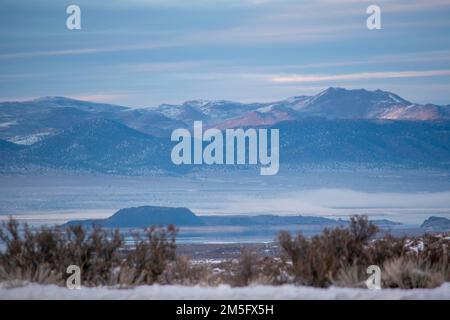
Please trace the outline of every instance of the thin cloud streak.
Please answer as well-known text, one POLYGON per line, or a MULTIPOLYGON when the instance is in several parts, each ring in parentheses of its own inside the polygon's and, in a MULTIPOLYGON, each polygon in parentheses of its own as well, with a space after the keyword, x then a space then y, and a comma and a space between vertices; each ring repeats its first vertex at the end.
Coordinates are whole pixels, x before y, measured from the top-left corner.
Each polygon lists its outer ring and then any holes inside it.
POLYGON ((7 60, 21 58, 39 57, 52 56, 68 56, 72 55, 93 54, 99 53, 118 52, 125 51, 142 50, 163 48, 174 47, 181 45, 181 43, 174 41, 170 42, 164 42, 151 44, 147 45, 126 45, 118 47, 91 48, 70 49, 64 50, 33 51, 29 52, 21 52, 4 54, 0 54, 0 60, 7 60))
MULTIPOLYGON (((357 24, 347 24, 349 25, 317 27, 301 28, 296 28, 292 26, 277 27, 259 26, 245 26, 186 34, 177 39, 144 45, 138 44, 115 47, 97 47, 73 49, 21 52, 0 54, 0 60, 10 60, 14 59, 55 56, 67 56, 130 51, 158 49, 200 45, 266 43, 286 43, 309 42, 334 41, 339 37, 349 37, 350 31, 358 29, 357 24)), ((356 34, 353 36, 362 36, 356 34)))
MULTIPOLYGON (((361 0, 330 0, 326 1, 298 3, 291 1, 285 1, 286 7, 282 6, 260 15, 259 17, 244 24, 235 27, 199 32, 180 34, 178 39, 169 40, 145 45, 137 44, 107 47, 90 47, 74 49, 50 50, 8 53, 0 54, 0 60, 8 60, 26 58, 56 56, 68 56, 115 52, 121 52, 185 46, 216 44, 281 43, 320 42, 334 41, 339 38, 356 38, 364 36, 364 24, 336 20, 334 18, 349 18, 353 16, 364 16, 365 12, 361 11, 359 7, 355 8, 346 6, 360 3, 361 0), (327 24, 317 25, 318 19, 327 20, 327 24), (343 10, 339 15, 336 10, 343 10), (332 6, 332 11, 328 6, 332 6)), ((420 1, 405 1, 394 4, 389 2, 380 2, 390 12, 417 10, 427 8, 438 8, 444 6, 450 6, 450 0, 430 0, 426 2, 420 1)), ((135 5, 149 4, 154 5, 163 5, 164 1, 154 1, 136 0, 135 5)), ((247 4, 263 4, 267 1, 247 0, 247 4)), ((173 4, 182 5, 184 1, 173 1, 173 4)), ((270 0, 266 2, 272 5, 276 2, 270 0)), ((408 22, 409 27, 412 22, 408 22)))
POLYGON ((327 75, 309 75, 301 76, 303 75, 284 76, 274 77, 270 78, 270 81, 278 83, 303 83, 340 80, 357 80, 380 79, 405 78, 430 77, 437 76, 445 76, 450 75, 450 70, 429 70, 427 71, 405 71, 383 72, 373 72, 357 73, 349 74, 327 75))

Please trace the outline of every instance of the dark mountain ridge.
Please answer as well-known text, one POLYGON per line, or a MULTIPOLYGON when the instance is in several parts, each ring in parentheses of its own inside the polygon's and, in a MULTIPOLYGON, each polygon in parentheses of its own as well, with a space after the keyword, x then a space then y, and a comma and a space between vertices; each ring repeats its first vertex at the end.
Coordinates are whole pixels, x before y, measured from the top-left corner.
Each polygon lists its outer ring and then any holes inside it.
MULTIPOLYGON (((89 220, 74 220, 67 223, 63 226, 76 225, 82 225, 88 227, 96 225, 111 228, 145 228, 154 225, 167 225, 171 224, 182 227, 185 226, 230 226, 253 227, 263 227, 295 225, 301 225, 328 226, 333 227, 346 225, 349 221, 338 219, 340 220, 316 216, 304 216, 300 215, 292 216, 264 215, 254 215, 252 216, 240 215, 200 216, 195 215, 192 211, 186 208, 180 208, 153 206, 140 206, 142 207, 125 208, 118 211, 110 217, 105 219, 89 220)), ((373 220, 374 223, 384 227, 394 226, 400 224, 387 220, 373 220)))
MULTIPOLYGON (((374 120, 360 120, 309 118, 301 120, 287 121, 268 127, 280 130, 280 170, 286 167, 298 167, 323 166, 338 167, 343 164, 381 168, 385 167, 406 168, 438 168, 446 170, 450 168, 450 121, 439 122, 374 120)), ((3 171, 8 171, 11 166, 26 168, 34 166, 74 170, 85 170, 104 173, 139 174, 146 172, 162 172, 185 173, 200 166, 175 166, 171 160, 171 149, 175 143, 166 138, 152 136, 135 130, 115 121, 95 119, 86 121, 62 131, 57 134, 29 146, 19 145, 4 141, 0 145, 2 152, 0 167, 3 171)), ((232 170, 230 166, 222 165, 208 166, 209 169, 232 170)))
POLYGON ((63 169, 80 169, 114 173, 128 173, 137 169, 156 170, 166 169, 171 166, 170 155, 170 147, 162 139, 145 134, 113 121, 101 119, 96 119, 83 122, 58 134, 27 147, 23 147, 17 151, 16 158, 20 158, 20 163, 25 166, 31 164, 63 169))
POLYGON ((271 103, 253 103, 245 104, 227 101, 188 101, 181 105, 163 105, 157 108, 132 109, 120 106, 87 102, 60 97, 48 97, 25 102, 0 102, 0 148, 2 152, 0 163, 0 171, 28 170, 32 167, 128 174, 141 174, 145 172, 172 172, 181 173, 191 171, 193 166, 174 166, 170 160, 171 149, 174 143, 170 141, 170 132, 176 128, 187 128, 192 130, 193 120, 205 120, 204 127, 216 127, 221 129, 237 127, 254 128, 266 127, 280 130, 280 168, 309 166, 314 165, 339 166, 343 164, 374 167, 419 168, 450 169, 450 114, 448 106, 423 105, 414 104, 390 92, 330 88, 314 96, 298 96, 271 103), (14 141, 27 145, 17 145, 14 141))
POLYGON ((206 224, 191 211, 186 208, 158 207, 160 206, 140 206, 142 207, 125 208, 118 211, 110 217, 105 219, 73 221, 69 221, 65 226, 72 225, 83 225, 89 227, 95 225, 111 228, 145 228, 154 225, 166 225, 173 224, 179 226, 202 226, 206 224))
POLYGON ((318 116, 330 119, 377 119, 429 121, 450 120, 450 107, 430 104, 416 104, 408 101, 393 93, 379 90, 371 91, 363 89, 351 90, 340 88, 330 88, 312 96, 297 96, 278 101, 262 103, 242 103, 224 100, 211 101, 199 100, 188 101, 178 105, 163 104, 157 107, 133 108, 109 104, 91 102, 61 97, 47 97, 21 102, 0 102, 0 138, 12 141, 36 141, 28 137, 39 135, 53 135, 68 127, 83 121, 101 118, 115 121, 148 134, 164 137, 168 137, 173 129, 192 126, 193 121, 202 119, 208 127, 227 128, 249 126, 273 125, 283 121, 318 116))

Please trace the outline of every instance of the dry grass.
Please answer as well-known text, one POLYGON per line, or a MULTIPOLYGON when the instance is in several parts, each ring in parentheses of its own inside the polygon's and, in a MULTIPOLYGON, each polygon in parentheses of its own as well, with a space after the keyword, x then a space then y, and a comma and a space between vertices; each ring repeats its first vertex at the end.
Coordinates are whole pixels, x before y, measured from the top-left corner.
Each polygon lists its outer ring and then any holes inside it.
POLYGON ((402 257, 387 261, 383 265, 382 281, 383 287, 410 289, 417 288, 432 288, 437 287, 445 281, 445 276, 441 269, 437 267, 432 267, 425 265, 417 259, 416 259, 402 257))

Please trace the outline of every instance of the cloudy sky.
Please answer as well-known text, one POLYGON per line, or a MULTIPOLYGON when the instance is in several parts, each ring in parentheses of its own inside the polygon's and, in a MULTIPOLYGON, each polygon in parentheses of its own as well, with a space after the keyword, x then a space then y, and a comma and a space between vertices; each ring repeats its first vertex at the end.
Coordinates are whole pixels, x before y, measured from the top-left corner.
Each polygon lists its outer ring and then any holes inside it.
POLYGON ((450 104, 450 0, 295 0, 111 0, 107 1, 79 0, 2 0, 0 14, 0 100, 23 100, 43 96, 62 96, 141 107, 197 99, 225 99, 243 101, 270 101, 297 95, 314 94, 330 86, 353 88, 382 89, 394 92, 411 101, 425 103, 450 104), (382 30, 368 30, 366 26, 366 8, 371 4, 380 5, 382 12, 382 30), (81 30, 66 30, 66 7, 75 3, 81 7, 81 30))

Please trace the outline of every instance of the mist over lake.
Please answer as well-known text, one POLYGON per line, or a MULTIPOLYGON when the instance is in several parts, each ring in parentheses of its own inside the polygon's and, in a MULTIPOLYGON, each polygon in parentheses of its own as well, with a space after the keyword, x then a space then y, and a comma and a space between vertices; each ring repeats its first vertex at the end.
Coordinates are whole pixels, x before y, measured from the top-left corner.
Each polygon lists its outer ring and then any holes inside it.
POLYGON ((32 224, 44 224, 63 223, 72 219, 105 218, 122 208, 146 205, 153 205, 190 208, 196 215, 253 215, 264 214, 287 215, 313 215, 338 218, 345 218, 353 214, 365 214, 374 219, 386 219, 411 224, 419 224, 430 215, 450 217, 450 183, 448 173, 440 171, 350 170, 335 171, 315 169, 292 173, 286 170, 274 177, 262 177, 250 170, 238 170, 230 172, 212 174, 207 172, 195 173, 186 176, 149 176, 137 177, 127 176, 48 173, 44 175, 2 175, 0 187, 0 220, 13 215, 32 224))

